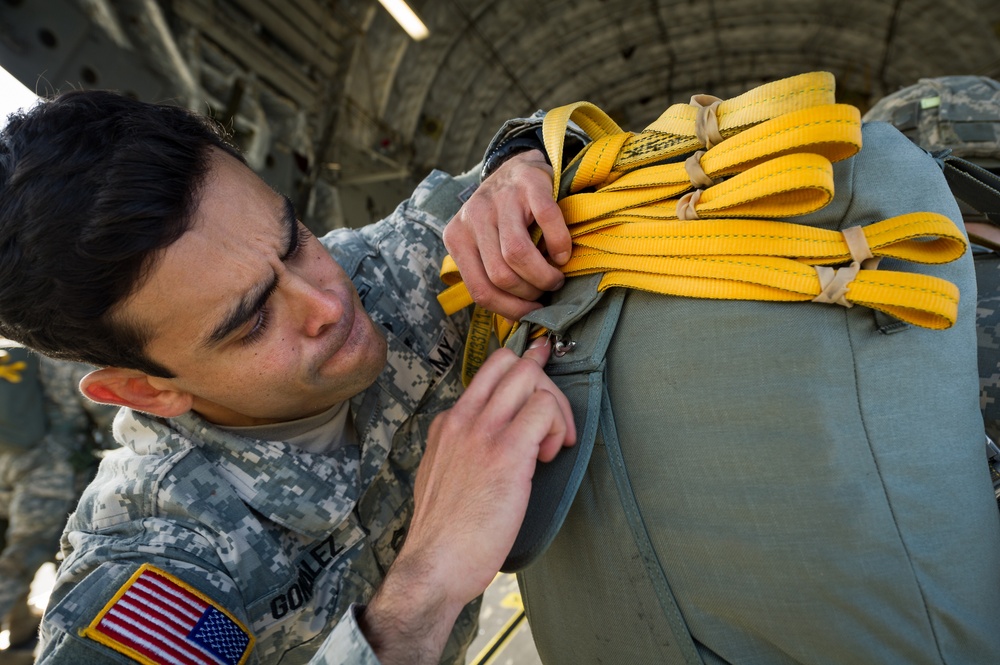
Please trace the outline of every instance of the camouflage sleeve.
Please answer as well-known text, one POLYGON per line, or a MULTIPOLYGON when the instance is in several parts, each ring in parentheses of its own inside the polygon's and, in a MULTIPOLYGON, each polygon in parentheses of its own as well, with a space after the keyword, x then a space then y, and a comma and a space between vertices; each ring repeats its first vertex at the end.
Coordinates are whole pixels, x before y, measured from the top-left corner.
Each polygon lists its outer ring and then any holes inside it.
MULTIPOLYGON (((39 632, 41 652, 37 663, 47 665, 112 665, 139 662, 155 665, 210 662, 222 665, 254 665, 262 661, 255 652, 255 639, 239 587, 227 575, 190 562, 158 556, 105 561, 94 567, 72 556, 63 565, 60 575, 72 581, 56 585, 39 632)), ((107 545, 111 549, 136 547, 135 542, 107 545)), ((151 551, 151 545, 137 547, 151 551)))
POLYGON ((352 604, 347 612, 327 638, 314 657, 309 661, 309 665, 379 665, 379 661, 361 630, 357 620, 359 614, 363 609, 362 605, 352 604))

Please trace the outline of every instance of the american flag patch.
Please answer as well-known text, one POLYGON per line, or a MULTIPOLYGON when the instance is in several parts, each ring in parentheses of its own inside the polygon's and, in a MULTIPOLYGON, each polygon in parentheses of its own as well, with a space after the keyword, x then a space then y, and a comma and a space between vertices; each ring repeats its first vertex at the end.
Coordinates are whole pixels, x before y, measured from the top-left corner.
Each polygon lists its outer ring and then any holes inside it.
POLYGON ((116 594, 84 632, 85 636, 131 657, 144 665, 240 665, 245 662, 253 647, 253 638, 245 627, 229 613, 204 595, 180 580, 148 564, 144 564, 116 594))

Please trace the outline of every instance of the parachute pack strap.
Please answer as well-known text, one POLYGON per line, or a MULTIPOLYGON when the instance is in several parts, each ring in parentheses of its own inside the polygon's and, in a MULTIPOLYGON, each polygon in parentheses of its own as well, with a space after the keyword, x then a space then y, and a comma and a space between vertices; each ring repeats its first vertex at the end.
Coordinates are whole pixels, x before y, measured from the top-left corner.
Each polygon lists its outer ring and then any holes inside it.
POLYGON ((596 140, 611 134, 621 134, 622 130, 602 109, 588 102, 581 101, 554 109, 548 112, 543 120, 543 139, 548 157, 553 167, 553 199, 558 198, 562 172, 563 147, 567 128, 570 121, 576 122, 591 139, 596 140))
MULTIPOLYGON (((724 139, 768 120, 825 105, 834 106, 832 74, 821 72, 794 77, 767 85, 726 102, 707 95, 694 95, 691 104, 673 106, 640 134, 624 133, 609 116, 589 102, 578 102, 549 111, 543 123, 543 136, 550 161, 556 169, 554 181, 554 197, 558 198, 565 131, 570 120, 574 121, 594 140, 576 158, 582 161, 573 182, 572 191, 613 181, 622 174, 636 168, 675 157, 703 147, 709 149, 722 143, 724 139)), ((852 125, 860 127, 860 115, 854 110, 847 112, 857 115, 852 125)), ((823 119, 813 118, 809 122, 819 128, 823 119)), ((794 115, 793 122, 803 122, 804 116, 794 115)))
POLYGON ((611 400, 605 384, 601 406, 601 430, 605 444, 604 448, 622 507, 635 543, 655 594, 672 633, 673 640, 664 640, 665 647, 672 652, 671 662, 693 665, 703 665, 703 661, 680 609, 663 568, 658 559, 635 494, 621 448, 611 405, 611 400))
POLYGON ((949 328, 957 316, 958 290, 953 284, 933 276, 890 271, 874 271, 880 256, 936 265, 952 261, 965 254, 965 237, 950 219, 934 212, 907 213, 864 227, 853 227, 842 232, 771 220, 702 220, 690 222, 623 224, 574 239, 577 248, 563 270, 569 276, 605 273, 600 289, 618 286, 671 295, 716 299, 835 302, 861 304, 883 311, 915 325, 935 329, 949 328), (848 261, 853 265, 835 270, 824 266, 848 261))
POLYGON ((925 264, 949 263, 964 255, 967 244, 961 230, 946 216, 928 211, 904 214, 862 227, 854 227, 843 232, 776 220, 746 219, 703 219, 695 223, 680 221, 629 221, 576 236, 574 254, 562 269, 565 274, 573 276, 596 271, 584 268, 584 263, 606 254, 638 258, 645 257, 750 256, 771 256, 789 258, 811 265, 833 265, 847 262, 862 254, 861 250, 850 247, 852 241, 858 246, 862 241, 875 257, 887 257, 925 264), (852 240, 858 233, 862 238, 852 240))
MULTIPOLYGON (((861 125, 859 111, 854 107, 842 104, 830 104, 781 115, 729 137, 721 143, 703 151, 703 156, 699 161, 704 172, 712 178, 730 175, 744 171, 755 165, 784 154, 807 152, 824 156, 833 163, 854 155, 861 148, 861 125)), ((599 187, 602 192, 669 184, 683 187, 675 193, 680 194, 684 187, 690 187, 690 176, 685 167, 678 163, 668 163, 647 166, 619 174, 614 180, 599 187)))
POLYGON ((948 154, 940 160, 945 176, 954 195, 985 216, 995 225, 1000 225, 1000 177, 976 164, 948 154))
MULTIPOLYGON (((473 299, 463 282, 459 282, 447 288, 436 297, 446 313, 450 315, 474 303, 473 299)), ((452 261, 451 265, 442 264, 442 278, 452 279, 459 274, 457 267, 452 261)))
POLYGON ((463 356, 462 375, 463 385, 468 386, 473 378, 487 358, 493 329, 493 315, 488 311, 476 305, 473 311, 463 356))
MULTIPOLYGON (((760 123, 790 113, 823 105, 835 104, 834 92, 835 84, 832 74, 825 72, 814 72, 785 79, 761 86, 732 99, 723 101, 715 109, 719 135, 726 139, 760 123)), ((703 107, 689 104, 672 105, 656 120, 624 145, 613 171, 626 171, 693 151, 706 145, 695 131, 703 107)))
POLYGON ((788 217, 807 214, 825 206, 833 197, 833 169, 829 161, 820 155, 801 153, 774 158, 705 189, 686 193, 678 199, 650 196, 648 191, 629 190, 578 194, 569 196, 558 202, 572 236, 588 232, 595 228, 633 219, 651 219, 668 220, 681 218, 680 207, 694 208, 685 212, 687 219, 722 217, 788 217))
MULTIPOLYGON (((835 80, 833 75, 827 72, 811 72, 783 79, 762 85, 738 96, 722 102, 716 110, 720 132, 724 137, 782 114, 820 105, 835 103, 835 80)), ((693 127, 699 108, 688 104, 675 104, 667 109, 658 119, 646 127, 644 131, 655 131, 694 138, 693 127)))
MULTIPOLYGON (((657 257, 655 269, 648 271, 636 271, 626 264, 620 269, 604 269, 600 290, 621 287, 668 295, 709 299, 750 300, 781 302, 808 302, 821 294, 823 286, 815 268, 791 259, 768 257, 705 257, 657 257)), ((937 330, 945 329, 953 325, 957 317, 959 294, 957 287, 948 281, 930 275, 880 270, 863 270, 848 284, 849 302, 881 311, 916 326, 937 330)), ((604 263, 616 263, 621 257, 606 254, 604 263)))

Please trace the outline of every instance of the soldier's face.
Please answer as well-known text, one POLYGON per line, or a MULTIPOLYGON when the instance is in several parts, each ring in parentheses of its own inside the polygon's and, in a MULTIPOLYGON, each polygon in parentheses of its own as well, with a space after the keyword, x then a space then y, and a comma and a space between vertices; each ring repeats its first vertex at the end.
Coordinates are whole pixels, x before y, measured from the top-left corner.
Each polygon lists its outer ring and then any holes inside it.
POLYGON ((382 369, 386 358, 386 342, 363 309, 353 284, 313 235, 297 222, 289 204, 239 161, 216 150, 202 190, 191 228, 155 261, 148 279, 115 314, 152 332, 146 353, 176 374, 173 379, 148 378, 152 387, 192 394, 194 410, 213 422, 230 426, 272 423, 316 414, 370 386, 382 369))

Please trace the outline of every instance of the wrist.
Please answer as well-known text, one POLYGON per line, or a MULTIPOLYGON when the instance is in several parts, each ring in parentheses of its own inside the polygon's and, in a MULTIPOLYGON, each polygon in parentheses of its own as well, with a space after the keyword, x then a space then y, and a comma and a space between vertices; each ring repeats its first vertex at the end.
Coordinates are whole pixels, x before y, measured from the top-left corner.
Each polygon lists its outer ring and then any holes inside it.
MULTIPOLYGON (((551 167, 551 162, 545 147, 543 124, 545 112, 539 110, 531 117, 510 120, 504 124, 490 142, 485 153, 480 171, 480 182, 496 171, 498 167, 515 155, 530 149, 539 149, 551 167)), ((564 170, 569 163, 584 147, 590 140, 589 136, 571 121, 566 129, 563 146, 563 157, 561 166, 564 170)))
POLYGON ((480 176, 482 181, 494 173, 500 166, 517 154, 533 150, 539 150, 544 157, 546 162, 550 164, 541 135, 541 128, 525 133, 515 135, 507 138, 500 142, 488 152, 484 159, 480 176))
POLYGON ((407 557, 401 552, 395 563, 391 566, 379 589, 359 619, 359 624, 369 643, 383 665, 398 663, 437 663, 458 616, 465 604, 448 596, 446 583, 432 566, 421 557, 407 557))

